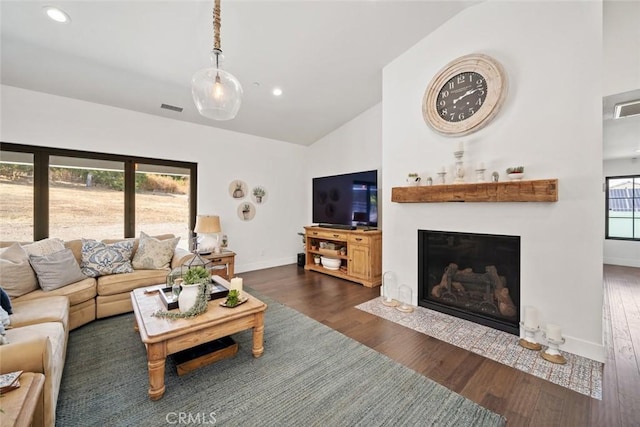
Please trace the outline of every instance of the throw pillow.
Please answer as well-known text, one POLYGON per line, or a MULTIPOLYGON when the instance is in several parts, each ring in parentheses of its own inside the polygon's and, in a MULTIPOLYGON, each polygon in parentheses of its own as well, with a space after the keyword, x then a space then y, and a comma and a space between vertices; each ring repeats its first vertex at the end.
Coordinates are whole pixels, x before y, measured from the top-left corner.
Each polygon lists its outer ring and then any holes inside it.
POLYGON ((2 286, 6 292, 11 297, 18 297, 38 289, 38 285, 35 274, 30 265, 27 253, 19 243, 15 243, 0 252, 0 275, 2 282, 2 286))
POLYGON ((47 238, 42 240, 22 246, 29 255, 34 255, 39 256, 48 255, 61 250, 65 249, 64 243, 61 239, 55 238, 47 238))
POLYGON ((30 255, 30 261, 31 265, 36 273, 40 287, 45 291, 49 291, 86 279, 86 277, 82 272, 73 253, 70 249, 64 249, 49 255, 39 256, 30 255))
POLYGON ((8 313, 3 309, 0 306, 0 323, 3 327, 11 325, 10 324, 10 317, 8 313))
POLYGON ((134 244, 134 240, 126 240, 111 244, 107 244, 94 240, 82 239, 82 245, 81 270, 86 276, 93 277, 112 274, 127 273, 134 272, 130 261, 134 244))
POLYGON ((8 314, 13 314, 12 309, 12 307, 9 295, 7 294, 3 288, 0 288, 0 307, 5 310, 8 314))
POLYGON ((157 269, 169 267, 174 254, 174 251, 181 237, 172 238, 164 240, 160 240, 150 236, 141 231, 138 248, 133 258, 132 263, 133 268, 138 269, 157 269))

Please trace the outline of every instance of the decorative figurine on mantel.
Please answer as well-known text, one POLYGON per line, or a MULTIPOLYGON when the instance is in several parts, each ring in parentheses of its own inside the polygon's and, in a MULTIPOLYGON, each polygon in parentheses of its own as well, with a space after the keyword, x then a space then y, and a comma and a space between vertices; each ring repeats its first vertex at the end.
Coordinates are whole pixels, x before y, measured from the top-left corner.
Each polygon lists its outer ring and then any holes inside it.
POLYGON ((464 169, 463 160, 462 160, 464 153, 464 146, 462 140, 458 144, 457 150, 453 153, 456 160, 455 172, 455 176, 454 183, 464 183, 464 177, 465 173, 464 169))

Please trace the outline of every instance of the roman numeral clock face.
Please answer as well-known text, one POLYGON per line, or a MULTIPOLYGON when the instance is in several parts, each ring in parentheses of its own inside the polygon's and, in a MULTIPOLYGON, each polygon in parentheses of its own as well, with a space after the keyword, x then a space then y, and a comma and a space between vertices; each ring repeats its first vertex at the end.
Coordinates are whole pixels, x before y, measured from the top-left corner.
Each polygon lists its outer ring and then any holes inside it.
POLYGON ((468 119, 481 109, 487 97, 487 83, 483 76, 475 72, 465 72, 457 75, 451 78, 441 89, 437 97, 437 104, 436 109, 439 115, 445 120, 449 122, 459 122, 468 119))
POLYGON ((434 131, 446 136, 460 136, 474 132, 482 128, 496 116, 504 100, 507 90, 507 78, 502 66, 494 59, 486 55, 478 54, 470 54, 452 61, 436 74, 428 85, 423 98, 422 108, 425 121, 434 131))

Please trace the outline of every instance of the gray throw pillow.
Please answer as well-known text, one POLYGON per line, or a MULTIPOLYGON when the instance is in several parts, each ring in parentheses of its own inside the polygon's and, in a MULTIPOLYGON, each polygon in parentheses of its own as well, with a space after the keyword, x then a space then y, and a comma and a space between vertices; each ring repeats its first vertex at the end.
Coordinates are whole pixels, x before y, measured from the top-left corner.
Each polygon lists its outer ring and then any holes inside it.
POLYGON ((132 260, 132 265, 134 269, 159 269, 169 267, 174 254, 174 251, 181 237, 163 240, 160 240, 150 236, 141 231, 138 248, 132 260))
POLYGON ((44 291, 49 291, 86 279, 86 277, 81 271, 77 261, 70 249, 65 249, 48 255, 40 256, 30 255, 30 261, 31 265, 36 273, 39 284, 44 291))
POLYGON ((2 287, 10 297, 18 297, 38 289, 38 283, 34 272, 29 263, 29 257, 24 248, 16 242, 7 248, 0 250, 0 275, 2 282, 2 287))

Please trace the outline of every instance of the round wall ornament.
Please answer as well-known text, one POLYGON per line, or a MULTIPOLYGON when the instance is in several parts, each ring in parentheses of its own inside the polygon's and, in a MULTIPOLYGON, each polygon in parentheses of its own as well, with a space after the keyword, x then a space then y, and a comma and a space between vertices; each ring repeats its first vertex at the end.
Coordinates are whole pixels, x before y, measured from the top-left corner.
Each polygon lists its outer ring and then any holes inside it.
POLYGON ((495 117, 503 103, 508 89, 508 85, 506 73, 498 61, 489 56, 477 53, 460 57, 450 62, 435 75, 427 87, 423 97, 422 110, 425 122, 435 131, 445 136, 461 136, 477 131, 486 125, 495 117))

